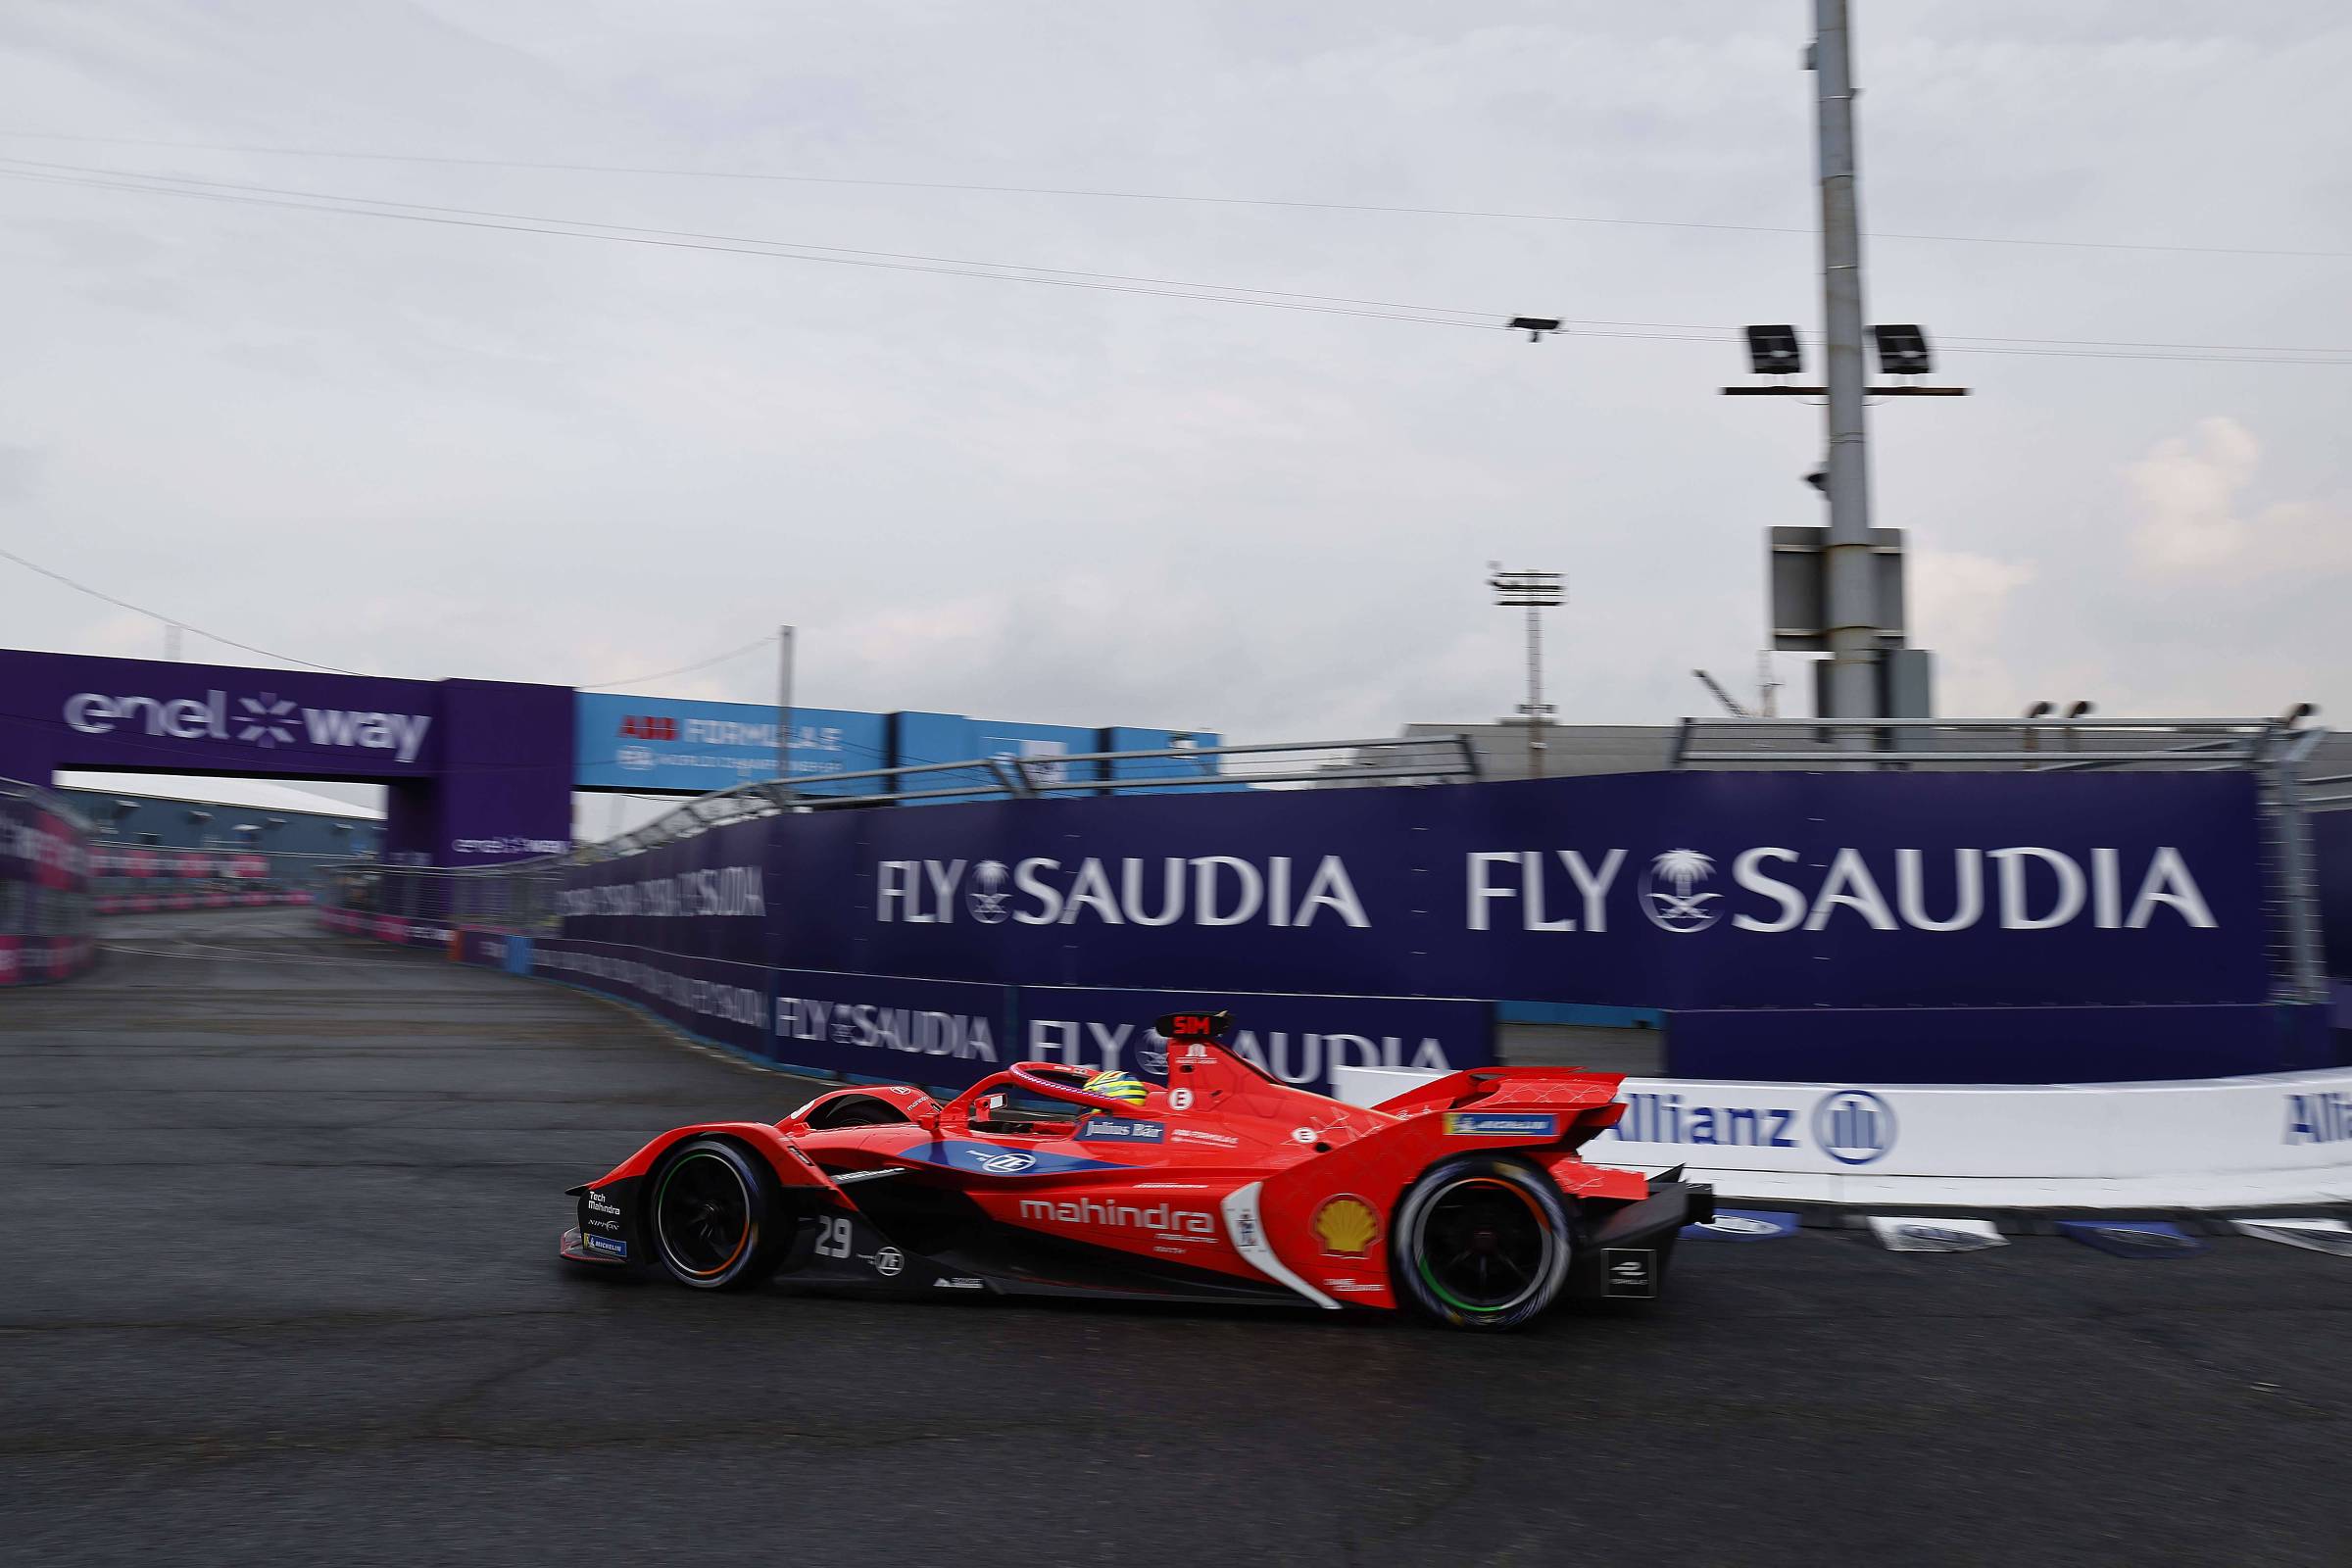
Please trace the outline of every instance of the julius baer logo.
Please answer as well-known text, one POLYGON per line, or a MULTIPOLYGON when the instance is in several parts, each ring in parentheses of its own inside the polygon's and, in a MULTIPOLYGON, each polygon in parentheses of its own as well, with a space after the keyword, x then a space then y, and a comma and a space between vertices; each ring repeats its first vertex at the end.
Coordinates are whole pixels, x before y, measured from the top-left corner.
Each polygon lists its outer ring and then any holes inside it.
POLYGON ((393 753, 402 764, 416 760, 432 719, 424 714, 303 707, 270 691, 232 699, 217 688, 201 698, 160 699, 142 695, 117 696, 86 692, 74 695, 64 704, 63 717, 70 727, 82 734, 139 733, 162 739, 238 741, 269 750, 301 742, 315 748, 357 749, 393 753))

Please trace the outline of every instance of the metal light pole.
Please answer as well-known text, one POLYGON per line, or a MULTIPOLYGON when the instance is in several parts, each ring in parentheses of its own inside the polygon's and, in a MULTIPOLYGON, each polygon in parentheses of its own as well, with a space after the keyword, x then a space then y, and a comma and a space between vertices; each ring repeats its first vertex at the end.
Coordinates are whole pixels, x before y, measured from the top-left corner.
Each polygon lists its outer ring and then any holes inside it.
POLYGON ((1490 586, 1495 591, 1497 606, 1526 609, 1528 699, 1520 710, 1529 725, 1531 777, 1544 777, 1544 722, 1549 710, 1542 698, 1542 661, 1541 611, 1563 603, 1564 590, 1560 573, 1530 570, 1503 570, 1497 563, 1490 563, 1490 586))
MULTIPOLYGON (((1846 0, 1815 0, 1817 34, 1811 58, 1817 85, 1828 437, 1826 488, 1830 516, 1824 570, 1826 640, 1830 661, 1826 685, 1829 717, 1863 718, 1880 714, 1876 673, 1879 628, 1872 550, 1866 428, 1862 275, 1850 49, 1846 0)), ((1862 730, 1838 731, 1839 749, 1869 750, 1872 737, 1862 730)))
POLYGON ((779 680, 777 709, 778 724, 778 779, 783 792, 788 798, 793 792, 790 755, 793 718, 793 694, 795 636, 796 627, 782 624, 779 628, 779 680))

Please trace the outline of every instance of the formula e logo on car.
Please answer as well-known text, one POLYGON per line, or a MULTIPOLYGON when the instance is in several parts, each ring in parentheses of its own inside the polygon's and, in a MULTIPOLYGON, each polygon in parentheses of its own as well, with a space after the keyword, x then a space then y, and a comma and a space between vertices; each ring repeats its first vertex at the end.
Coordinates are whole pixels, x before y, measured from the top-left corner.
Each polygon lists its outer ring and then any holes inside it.
POLYGON ((1640 892, 1641 906, 1652 923, 1661 929, 1681 935, 1702 931, 1716 924, 1721 912, 1706 906, 1720 898, 1719 893, 1693 891, 1712 877, 1714 863, 1710 857, 1689 849, 1673 849, 1656 857, 1642 876, 1640 892))
POLYGON ((975 1153, 975 1160, 980 1169, 993 1174, 1015 1174, 1028 1170, 1037 1163, 1035 1154, 1020 1151, 1010 1151, 993 1154, 975 1153))
POLYGON ((1867 1164, 1884 1156, 1893 1147, 1897 1123, 1891 1107, 1881 1097, 1862 1090, 1844 1090, 1826 1095, 1816 1106, 1812 1122, 1815 1139, 1820 1148, 1833 1158, 1847 1165, 1867 1164))
POLYGON ((974 867, 972 887, 966 893, 967 906, 974 919, 984 924, 1000 924, 1008 917, 1009 911, 1006 906, 1010 894, 1007 887, 1008 871, 1003 862, 991 859, 982 861, 974 867))

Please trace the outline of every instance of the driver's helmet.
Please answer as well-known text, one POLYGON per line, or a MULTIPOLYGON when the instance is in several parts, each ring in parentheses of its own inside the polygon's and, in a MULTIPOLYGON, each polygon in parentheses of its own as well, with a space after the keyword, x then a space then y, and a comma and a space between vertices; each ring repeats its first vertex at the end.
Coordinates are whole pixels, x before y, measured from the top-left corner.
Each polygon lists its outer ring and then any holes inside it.
POLYGON ((1105 1071, 1097 1073, 1088 1078, 1082 1087, 1086 1092, 1121 1101, 1139 1109, 1146 1103, 1150 1087, 1141 1080, 1123 1071, 1105 1071))

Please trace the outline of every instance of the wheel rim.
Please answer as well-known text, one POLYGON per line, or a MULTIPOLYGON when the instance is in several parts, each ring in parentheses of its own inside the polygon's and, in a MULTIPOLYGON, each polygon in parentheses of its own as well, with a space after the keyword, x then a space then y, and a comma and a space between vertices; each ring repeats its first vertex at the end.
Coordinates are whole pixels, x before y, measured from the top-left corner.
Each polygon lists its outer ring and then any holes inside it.
POLYGON ((712 1152, 695 1152, 674 1161, 664 1174, 656 1198, 656 1224, 664 1255, 677 1271, 695 1278, 710 1278, 726 1273, 750 1244, 753 1229, 750 1195, 741 1174, 731 1162, 712 1152))
POLYGON ((1436 1193, 1421 1212, 1415 1235, 1416 1265, 1422 1281, 1440 1299, 1458 1310, 1485 1315, 1508 1311, 1537 1295, 1548 1277, 1557 1243, 1550 1224, 1531 1195, 1512 1182, 1484 1176, 1457 1180, 1436 1193))

